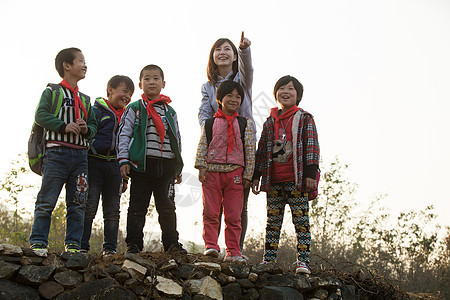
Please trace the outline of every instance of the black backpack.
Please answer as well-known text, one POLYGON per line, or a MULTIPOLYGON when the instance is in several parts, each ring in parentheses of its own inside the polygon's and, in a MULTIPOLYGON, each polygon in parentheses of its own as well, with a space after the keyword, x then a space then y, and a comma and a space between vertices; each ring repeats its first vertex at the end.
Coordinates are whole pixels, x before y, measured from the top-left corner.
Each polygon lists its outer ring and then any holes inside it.
MULTIPOLYGON (((247 125, 247 120, 245 117, 239 116, 237 118, 238 120, 241 138, 242 144, 244 148, 245 146, 245 129, 247 125)), ((215 118, 210 118, 212 119, 207 119, 205 122, 205 127, 207 142, 207 143, 208 148, 212 139, 212 129, 215 118)))

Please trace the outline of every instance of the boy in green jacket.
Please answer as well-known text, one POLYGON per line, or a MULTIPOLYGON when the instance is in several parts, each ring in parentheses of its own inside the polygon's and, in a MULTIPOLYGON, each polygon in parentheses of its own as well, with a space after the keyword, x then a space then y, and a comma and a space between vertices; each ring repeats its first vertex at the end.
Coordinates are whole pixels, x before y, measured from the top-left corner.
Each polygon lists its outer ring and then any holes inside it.
POLYGON ((84 79, 87 69, 83 53, 77 47, 60 50, 55 60, 55 66, 59 74, 63 79, 57 88, 60 96, 56 98, 57 93, 50 85, 43 92, 35 114, 35 122, 45 129, 46 150, 43 163, 41 188, 36 199, 32 229, 29 241, 34 252, 40 256, 47 256, 48 237, 51 221, 51 215, 56 204, 63 185, 66 184, 66 192, 67 222, 65 244, 66 252, 78 252, 82 235, 86 201, 88 193, 88 177, 87 154, 88 140, 96 135, 97 125, 90 103, 89 97, 78 91, 77 81, 84 79), (59 109, 59 113, 55 115, 51 113, 54 103, 59 109))
POLYGON ((181 142, 176 113, 172 107, 167 104, 171 102, 170 98, 159 93, 165 86, 164 75, 162 69, 155 65, 148 65, 142 69, 139 79, 139 87, 143 90, 142 99, 130 104, 123 115, 119 128, 118 137, 117 156, 120 166, 121 176, 125 178, 131 177, 130 198, 127 219, 127 232, 126 241, 129 253, 140 253, 143 249, 143 230, 150 199, 153 193, 161 227, 164 251, 187 253, 178 240, 178 233, 176 227, 176 218, 173 186, 173 182, 180 183, 183 164, 181 156, 181 142))

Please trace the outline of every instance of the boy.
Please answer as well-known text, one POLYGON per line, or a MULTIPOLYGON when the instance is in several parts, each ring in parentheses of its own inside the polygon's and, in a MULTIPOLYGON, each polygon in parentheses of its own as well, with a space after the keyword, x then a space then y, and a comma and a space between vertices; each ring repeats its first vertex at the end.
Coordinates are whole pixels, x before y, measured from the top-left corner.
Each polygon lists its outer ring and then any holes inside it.
POLYGON ((56 204, 63 185, 66 184, 66 190, 67 224, 65 242, 65 251, 74 253, 79 251, 87 196, 88 181, 87 152, 88 140, 96 134, 97 128, 95 117, 90 104, 89 97, 78 91, 77 82, 85 77, 87 68, 83 53, 77 47, 60 50, 55 60, 55 66, 59 74, 63 79, 58 88, 60 94, 56 100, 55 92, 50 86, 43 92, 35 114, 35 122, 46 129, 46 150, 43 164, 41 188, 36 199, 33 224, 29 241, 34 252, 40 256, 47 256, 48 237, 51 221, 51 214, 56 204), (59 112, 56 116, 51 113, 53 103, 58 103, 59 112))
POLYGON ((220 248, 217 243, 218 238, 217 234, 219 226, 219 213, 222 204, 225 218, 225 242, 227 247, 225 261, 245 263, 246 259, 241 254, 239 243, 241 232, 241 214, 244 196, 244 189, 250 188, 255 162, 255 143, 252 120, 238 116, 237 112, 244 98, 244 91, 240 84, 231 80, 224 80, 217 89, 217 96, 218 109, 213 119, 206 120, 198 148, 195 166, 199 171, 199 179, 202 183, 203 199, 203 237, 205 244, 204 256, 219 257, 220 248))
POLYGON ((103 256, 108 256, 116 253, 120 211, 120 201, 121 193, 125 191, 127 186, 127 181, 122 182, 119 165, 116 159, 116 136, 121 118, 126 106, 130 102, 134 89, 134 84, 128 76, 115 75, 107 82, 107 95, 108 99, 101 98, 97 98, 93 107, 98 125, 97 135, 91 140, 88 155, 89 181, 89 191, 85 214, 83 234, 81 241, 81 252, 88 252, 90 248, 89 240, 91 235, 92 224, 96 214, 101 194, 102 198, 104 225, 104 233, 103 256))
POLYGON ((165 86, 164 75, 162 69, 155 65, 148 65, 141 70, 139 78, 139 87, 143 90, 142 99, 130 104, 123 115, 118 134, 118 157, 122 178, 131 178, 130 200, 127 218, 127 233, 126 242, 129 253, 140 253, 143 249, 143 230, 145 223, 145 219, 150 199, 153 193, 161 227, 164 251, 187 253, 178 240, 178 233, 176 227, 176 218, 174 196, 171 187, 175 177, 177 183, 181 183, 181 174, 183 163, 181 156, 181 142, 176 113, 172 107, 167 104, 171 102, 169 97, 159 94, 165 86))

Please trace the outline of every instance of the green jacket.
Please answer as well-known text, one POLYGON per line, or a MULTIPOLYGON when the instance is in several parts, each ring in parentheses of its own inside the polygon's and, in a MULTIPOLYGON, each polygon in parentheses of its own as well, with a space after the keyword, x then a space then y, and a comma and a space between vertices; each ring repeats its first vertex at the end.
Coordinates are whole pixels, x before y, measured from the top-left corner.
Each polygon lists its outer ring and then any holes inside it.
MULTIPOLYGON (((128 163, 133 169, 139 172, 145 172, 146 168, 146 133, 148 116, 145 102, 141 99, 128 105, 128 106, 122 117, 120 126, 119 127, 117 149, 117 158, 121 166, 128 163)), ((165 116, 167 120, 169 129, 167 133, 169 137, 171 148, 176 158, 176 163, 175 167, 176 175, 180 175, 183 167, 183 161, 181 155, 181 139, 178 126, 177 116, 175 111, 171 106, 166 104, 165 107, 165 116)))

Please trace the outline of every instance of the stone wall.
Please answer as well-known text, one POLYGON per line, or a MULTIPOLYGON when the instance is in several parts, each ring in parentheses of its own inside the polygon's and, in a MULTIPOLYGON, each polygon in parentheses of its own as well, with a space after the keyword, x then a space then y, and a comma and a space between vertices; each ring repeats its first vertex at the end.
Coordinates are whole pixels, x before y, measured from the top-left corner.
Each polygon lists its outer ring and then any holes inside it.
POLYGON ((300 275, 288 270, 283 271, 277 264, 237 265, 227 264, 218 259, 203 256, 199 254, 171 255, 164 253, 117 254, 109 257, 101 257, 90 254, 49 253, 47 258, 37 257, 31 250, 0 243, 0 299, 71 299, 177 299, 314 299, 398 299, 404 296, 367 294, 355 284, 345 284, 338 277, 318 274, 313 271, 312 275, 300 275))

